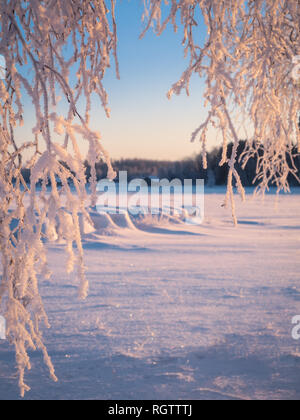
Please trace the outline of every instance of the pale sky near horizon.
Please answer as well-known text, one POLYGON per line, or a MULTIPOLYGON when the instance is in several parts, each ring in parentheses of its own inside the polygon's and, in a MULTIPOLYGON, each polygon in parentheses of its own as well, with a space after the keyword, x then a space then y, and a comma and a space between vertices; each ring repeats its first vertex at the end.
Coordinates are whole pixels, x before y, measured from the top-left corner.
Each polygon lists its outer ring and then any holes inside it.
MULTIPOLYGON (((184 50, 181 44, 182 38, 182 33, 175 34, 171 26, 158 38, 151 29, 141 41, 139 36, 144 26, 141 19, 143 12, 143 2, 138 0, 120 0, 117 5, 118 45, 118 52, 121 80, 116 79, 114 68, 110 69, 104 79, 104 84, 109 96, 109 103, 112 118, 108 119, 98 99, 93 100, 92 104, 91 127, 101 133, 103 145, 109 153, 112 159, 127 158, 143 158, 165 160, 172 160, 181 159, 200 152, 201 146, 199 142, 192 144, 190 140, 191 134, 203 121, 207 114, 203 101, 204 84, 197 76, 193 77, 191 85, 191 94, 188 98, 185 92, 168 100, 166 94, 169 89, 181 76, 187 65, 187 59, 184 59, 184 50)), ((25 126, 22 130, 18 130, 17 137, 20 141, 24 141, 24 135, 29 140, 33 122, 33 115, 25 120, 25 126)), ((212 130, 209 134, 209 146, 216 145, 216 133, 212 130)), ((201 25, 200 30, 200 35, 204 40, 206 36, 206 27, 201 25)), ((86 152, 82 140, 82 151, 86 152)))

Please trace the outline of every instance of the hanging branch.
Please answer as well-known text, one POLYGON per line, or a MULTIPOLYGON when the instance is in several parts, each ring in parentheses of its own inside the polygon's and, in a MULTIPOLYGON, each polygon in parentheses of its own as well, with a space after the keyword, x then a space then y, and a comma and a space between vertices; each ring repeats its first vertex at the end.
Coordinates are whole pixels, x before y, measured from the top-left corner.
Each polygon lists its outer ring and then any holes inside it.
POLYGON ((212 125, 222 134, 223 144, 223 154, 220 165, 228 164, 229 168, 227 203, 229 196, 232 204, 233 216, 236 224, 232 185, 235 178, 240 194, 244 200, 244 190, 238 173, 235 168, 236 160, 236 150, 239 142, 234 115, 238 114, 243 115, 245 124, 252 128, 253 134, 247 141, 247 146, 242 157, 244 168, 251 157, 257 156, 258 162, 256 181, 259 181, 259 190, 264 193, 271 184, 275 184, 278 190, 289 191, 288 177, 291 173, 299 181, 294 161, 297 142, 300 151, 300 137, 297 125, 300 106, 299 83, 292 77, 294 57, 300 54, 300 0, 170 0, 168 7, 163 0, 145 0, 146 14, 145 12, 146 26, 142 36, 152 27, 159 36, 170 22, 177 32, 179 20, 184 32, 183 42, 185 54, 189 56, 189 64, 179 81, 173 85, 168 94, 169 99, 174 94, 179 95, 184 88, 188 95, 191 76, 196 74, 204 79, 206 84, 205 99, 210 108, 207 120, 192 134, 192 142, 199 138, 203 145, 203 162, 206 169, 206 148, 208 127, 212 125), (208 31, 204 46, 198 41, 202 18, 208 31), (232 156, 228 158, 227 148, 230 141, 234 144, 232 156))
MULTIPOLYGON (((114 173, 108 155, 100 143, 100 135, 89 128, 91 98, 94 93, 98 96, 108 116, 109 112, 107 97, 102 81, 106 70, 111 64, 111 54, 114 58, 117 75, 119 74, 117 58, 117 39, 115 17, 115 1, 39 0, 3 0, 0 4, 0 53, 6 60, 6 79, 0 82, 0 150, 1 154, 0 171, 0 248, 3 272, 0 285, 0 306, 6 306, 7 338, 15 346, 21 396, 30 389, 24 382, 25 369, 31 369, 27 349, 41 349, 52 378, 57 381, 54 369, 42 339, 40 328, 41 322, 50 327, 39 292, 39 277, 50 278, 44 241, 54 242, 58 237, 65 241, 68 260, 67 269, 69 273, 76 268, 78 275, 80 297, 86 298, 88 285, 86 280, 79 224, 79 212, 89 219, 86 209, 85 171, 77 139, 79 135, 88 142, 88 162, 93 167, 101 157, 108 164, 108 176, 113 179, 114 173), (33 103, 36 119, 33 129, 34 141, 18 145, 14 133, 17 126, 22 126, 26 93, 33 103), (27 187, 21 172, 25 150, 31 157, 26 166, 31 170, 31 185, 27 187), (63 99, 68 108, 66 116, 59 114, 58 105, 63 99), (80 114, 78 103, 84 96, 86 107, 84 117, 80 114), (42 179, 42 191, 38 193, 35 185, 42 179), (62 181, 62 188, 58 190, 56 181, 57 177, 62 181), (45 194, 48 181, 51 185, 51 194, 45 194), (69 183, 71 178, 77 193, 73 193, 69 183), (63 136, 64 142, 54 141, 54 132, 56 138, 63 136), (31 76, 26 75, 26 66, 31 67, 31 76), (70 75, 77 70, 75 83, 70 75), (72 249, 75 242, 77 246, 77 253, 72 249)), ((95 201, 96 177, 92 178, 92 205, 95 201)))

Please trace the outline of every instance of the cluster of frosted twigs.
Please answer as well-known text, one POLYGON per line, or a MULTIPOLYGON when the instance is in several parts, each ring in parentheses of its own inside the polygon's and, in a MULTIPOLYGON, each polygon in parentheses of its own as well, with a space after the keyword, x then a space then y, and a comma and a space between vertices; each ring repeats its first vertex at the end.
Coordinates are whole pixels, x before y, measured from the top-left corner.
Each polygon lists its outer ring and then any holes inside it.
MULTIPOLYGON (((0 290, 0 304, 6 307, 7 335, 11 343, 15 345, 21 395, 29 388, 24 382, 24 373, 30 366, 27 348, 41 349, 53 379, 57 380, 40 331, 41 322, 49 325, 39 292, 39 277, 49 277, 44 241, 65 241, 68 261, 67 268, 70 273, 76 268, 78 274, 80 295, 84 299, 87 295, 88 284, 86 279, 79 225, 79 212, 88 217, 85 207, 86 199, 85 172, 77 138, 84 139, 88 145, 88 159, 93 169, 101 157, 108 165, 108 177, 115 177, 107 154, 100 144, 100 134, 89 129, 89 118, 92 94, 98 95, 105 110, 109 115, 107 96, 102 83, 104 74, 114 56, 118 75, 118 66, 116 56, 116 33, 114 1, 36 0, 2 0, 0 4, 0 54, 5 57, 7 70, 6 79, 0 82, 0 150, 1 156, 0 173, 0 244, 2 271, 0 290), (24 116, 24 99, 32 101, 35 111, 35 122, 32 128, 32 139, 20 145, 16 142, 14 133, 17 126, 22 125, 24 116), (31 186, 26 185, 22 177, 21 170, 23 166, 31 169, 31 186), (84 115, 78 112, 78 101, 84 96, 86 107, 84 115), (63 100, 68 108, 66 115, 60 115, 58 106, 63 100), (36 192, 36 183, 42 179, 42 192, 36 192), (62 188, 58 190, 56 184, 57 176, 62 181, 62 188), (70 178, 75 187, 76 195, 70 190, 70 178), (52 186, 50 195, 45 192, 49 182, 52 186), (61 136, 62 140, 59 144, 52 139, 61 136), (73 242, 78 246, 74 254, 73 242), (29 77, 26 68, 32 69, 29 77), (69 76, 76 71, 76 78, 69 76), (29 161, 24 162, 24 156, 28 157, 29 161)), ((96 172, 92 170, 91 182, 94 202, 96 191, 96 172)))

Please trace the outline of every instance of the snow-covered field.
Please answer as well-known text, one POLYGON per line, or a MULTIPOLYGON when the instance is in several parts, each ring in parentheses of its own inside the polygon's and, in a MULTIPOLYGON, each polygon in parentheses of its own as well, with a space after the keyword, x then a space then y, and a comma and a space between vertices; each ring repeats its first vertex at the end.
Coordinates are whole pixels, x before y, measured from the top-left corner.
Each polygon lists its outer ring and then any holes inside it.
MULTIPOLYGON (((147 219, 142 225, 133 225, 125 220, 115 220, 116 224, 105 231, 101 228, 84 236, 87 273, 90 284, 89 298, 84 302, 77 300, 77 289, 71 277, 65 274, 66 263, 63 245, 49 246, 49 257, 54 274, 52 282, 42 282, 41 291, 52 328, 43 333, 59 379, 59 383, 53 383, 49 378, 40 353, 31 353, 32 371, 27 374, 27 382, 33 390, 26 394, 26 399, 300 399, 300 342, 292 338, 292 318, 300 313, 300 195, 281 196, 275 209, 275 195, 266 196, 264 203, 248 194, 246 204, 241 204, 239 198, 237 208, 240 224, 238 228, 233 227, 229 211, 221 207, 224 195, 208 190, 205 199, 205 223, 199 227, 147 219)), ((13 348, 5 341, 0 341, 0 399, 18 399, 18 389, 13 348)))

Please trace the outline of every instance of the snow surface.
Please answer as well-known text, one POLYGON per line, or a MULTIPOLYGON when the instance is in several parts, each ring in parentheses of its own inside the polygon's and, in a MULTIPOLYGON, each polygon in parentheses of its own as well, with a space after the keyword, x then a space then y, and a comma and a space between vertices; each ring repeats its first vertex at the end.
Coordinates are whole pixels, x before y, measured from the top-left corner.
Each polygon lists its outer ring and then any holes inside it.
MULTIPOLYGON (((236 203, 240 223, 238 228, 233 227, 230 212, 221 207, 224 191, 207 190, 205 198, 205 222, 200 227, 151 218, 134 223, 125 216, 108 220, 91 211, 95 227, 82 223, 87 271, 90 288, 88 300, 82 302, 77 299, 77 286, 72 278, 65 273, 66 263, 63 244, 49 245, 49 258, 54 275, 52 281, 42 281, 41 291, 52 328, 44 331, 44 337, 59 379, 59 383, 53 383, 49 378, 40 353, 31 351, 32 371, 27 373, 26 378, 32 389, 24 399, 268 399, 300 399, 300 342, 292 339, 292 318, 300 313, 300 217, 299 213, 300 195, 281 196, 275 209, 275 195, 268 195, 263 202, 248 195, 246 204, 236 203)), ((18 399, 18 389, 13 348, 5 341, 0 341, 0 399, 18 399)))

